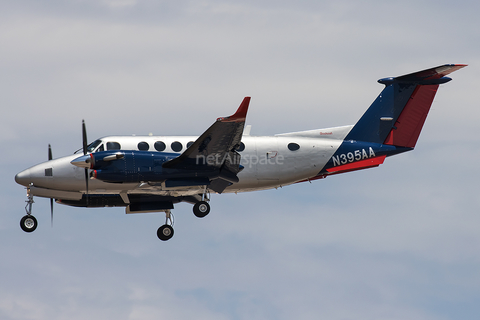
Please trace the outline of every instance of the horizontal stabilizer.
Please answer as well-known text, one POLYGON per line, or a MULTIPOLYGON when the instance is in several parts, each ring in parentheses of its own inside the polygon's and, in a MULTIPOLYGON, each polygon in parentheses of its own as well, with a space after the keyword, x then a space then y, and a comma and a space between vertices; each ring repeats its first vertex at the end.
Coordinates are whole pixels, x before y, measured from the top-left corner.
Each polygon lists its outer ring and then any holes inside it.
POLYGON ((429 80, 435 80, 440 79, 451 73, 460 69, 468 65, 460 64, 449 64, 443 65, 438 67, 432 68, 417 72, 397 77, 393 79, 399 82, 425 82, 429 80))

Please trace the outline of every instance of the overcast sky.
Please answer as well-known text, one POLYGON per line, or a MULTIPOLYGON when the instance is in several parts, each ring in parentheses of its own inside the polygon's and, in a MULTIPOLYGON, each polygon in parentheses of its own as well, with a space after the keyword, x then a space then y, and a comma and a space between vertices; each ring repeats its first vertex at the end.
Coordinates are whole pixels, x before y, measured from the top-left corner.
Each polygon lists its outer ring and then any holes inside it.
POLYGON ((421 320, 475 319, 480 313, 480 199, 478 191, 480 149, 478 136, 480 71, 480 3, 476 1, 251 1, 58 0, 54 1, 0 1, 0 140, 3 149, 0 161, 2 213, 0 219, 0 319, 142 319, 289 319, 421 320), (52 144, 54 157, 66 156, 81 147, 81 119, 86 120, 89 140, 112 134, 200 135, 218 117, 232 114, 245 96, 252 96, 247 122, 252 125, 252 136, 354 124, 382 89, 377 79, 405 74, 447 63, 464 63, 470 66, 452 74, 453 81, 441 86, 415 151, 390 158, 380 167, 269 191, 212 196, 212 212, 204 219, 195 218, 188 203, 175 206, 175 235, 168 243, 157 240, 156 230, 165 220, 164 214, 126 215, 123 208, 87 209, 56 205, 54 227, 50 227, 49 199, 37 198, 33 209, 40 226, 30 235, 20 230, 19 220, 25 213, 25 189, 14 182, 15 173, 47 159, 47 145, 52 144))

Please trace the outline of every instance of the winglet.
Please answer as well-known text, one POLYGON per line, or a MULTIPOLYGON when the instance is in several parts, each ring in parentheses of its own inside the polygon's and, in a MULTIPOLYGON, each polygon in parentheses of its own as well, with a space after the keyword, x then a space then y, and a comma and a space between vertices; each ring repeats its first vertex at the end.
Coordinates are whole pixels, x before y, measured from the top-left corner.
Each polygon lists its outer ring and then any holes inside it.
POLYGON ((251 97, 245 97, 241 104, 237 110, 236 113, 228 117, 223 117, 217 118, 217 121, 228 122, 234 122, 245 121, 250 101, 251 97))

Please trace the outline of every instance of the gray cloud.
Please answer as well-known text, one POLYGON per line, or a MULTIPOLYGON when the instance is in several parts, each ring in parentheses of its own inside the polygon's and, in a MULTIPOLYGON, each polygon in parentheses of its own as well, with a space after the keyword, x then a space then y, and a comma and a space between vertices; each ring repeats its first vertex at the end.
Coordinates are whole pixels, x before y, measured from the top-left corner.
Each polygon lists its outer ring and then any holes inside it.
POLYGON ((152 318, 207 319, 442 319, 472 318, 478 314, 479 287, 478 224, 477 121, 479 117, 475 92, 478 85, 478 3, 469 1, 453 6, 446 1, 420 2, 284 1, 200 1, 26 1, 4 2, 0 11, 0 103, 3 111, 0 120, 0 138, 3 148, 0 200, 4 207, 0 220, 0 272, 0 319, 148 319, 152 318), (154 233, 165 217, 159 214, 127 216, 122 209, 79 209, 56 205, 54 228, 50 228, 48 200, 38 198, 33 208, 41 226, 32 234, 23 234, 18 225, 24 206, 24 190, 12 180, 17 171, 47 159, 47 145, 52 142, 55 157, 68 154, 81 147, 80 119, 87 119, 89 139, 112 134, 199 134, 219 116, 230 115, 246 95, 253 96, 248 121, 253 125, 252 134, 270 134, 355 123, 380 91, 379 78, 404 74, 446 63, 467 63, 471 66, 451 75, 454 80, 440 88, 416 150, 387 160, 381 167, 269 191, 213 197, 211 214, 201 221, 192 215, 190 206, 182 204, 176 208, 175 237, 167 243, 159 242, 154 233))

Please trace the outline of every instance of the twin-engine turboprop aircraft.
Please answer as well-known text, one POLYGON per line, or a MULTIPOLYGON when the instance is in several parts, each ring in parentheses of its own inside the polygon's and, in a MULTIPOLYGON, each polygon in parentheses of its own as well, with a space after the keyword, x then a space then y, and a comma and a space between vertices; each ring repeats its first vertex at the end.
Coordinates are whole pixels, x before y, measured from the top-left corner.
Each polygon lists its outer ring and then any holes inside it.
POLYGON ((160 136, 112 136, 99 139, 88 145, 85 127, 83 122, 83 152, 53 160, 50 146, 47 161, 18 173, 15 178, 16 182, 27 187, 26 215, 21 219, 20 225, 25 232, 33 232, 37 226, 37 221, 32 214, 33 196, 50 198, 53 220, 53 199, 62 204, 81 207, 100 207, 121 206, 126 207, 126 213, 165 212, 167 222, 157 230, 157 236, 164 241, 173 237, 173 223, 171 211, 176 203, 185 202, 193 204, 193 212, 198 217, 205 217, 210 211, 210 193, 241 192, 275 188, 295 183, 320 179, 336 174, 374 167, 383 163, 386 157, 413 150, 439 85, 451 80, 447 75, 467 65, 445 65, 406 75, 378 80, 385 88, 355 125, 280 134, 273 136, 250 136, 249 127, 244 128, 250 98, 246 97, 233 115, 217 119, 200 137, 160 136))

